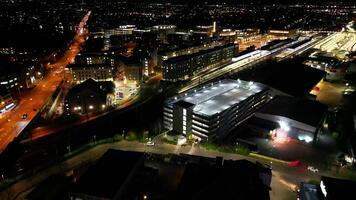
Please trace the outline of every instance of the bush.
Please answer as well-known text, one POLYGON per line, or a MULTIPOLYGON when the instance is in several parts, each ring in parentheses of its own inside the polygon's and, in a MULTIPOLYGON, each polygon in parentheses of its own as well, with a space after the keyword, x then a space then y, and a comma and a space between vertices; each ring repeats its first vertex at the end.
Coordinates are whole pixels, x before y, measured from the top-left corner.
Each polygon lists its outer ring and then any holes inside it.
POLYGON ((163 138, 162 141, 164 143, 175 145, 178 143, 175 141, 168 140, 167 138, 163 138))
POLYGON ((235 151, 237 151, 235 152, 242 155, 246 155, 246 156, 250 154, 250 150, 248 148, 244 147, 237 147, 235 151))
POLYGON ((137 135, 133 132, 129 132, 126 136, 125 139, 128 141, 133 141, 138 140, 138 139, 137 135))
POLYGON ((311 181, 310 179, 307 183, 315 185, 320 185, 320 181, 311 179, 311 181))
POLYGON ((216 144, 207 142, 202 142, 200 145, 204 148, 208 150, 212 150, 219 151, 219 148, 216 144))

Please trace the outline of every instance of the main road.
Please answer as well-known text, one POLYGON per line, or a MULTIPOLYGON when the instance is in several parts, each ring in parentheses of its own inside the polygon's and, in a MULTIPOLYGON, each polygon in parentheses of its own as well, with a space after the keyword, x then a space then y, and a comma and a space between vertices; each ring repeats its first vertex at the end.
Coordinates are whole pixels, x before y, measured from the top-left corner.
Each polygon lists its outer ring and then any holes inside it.
POLYGON ((47 75, 43 79, 38 81, 35 88, 31 90, 22 92, 20 99, 16 107, 12 110, 6 113, 0 114, 0 153, 18 136, 38 113, 46 103, 56 89, 64 79, 64 68, 70 63, 74 61, 75 56, 79 53, 81 46, 85 42, 86 34, 83 30, 83 25, 87 22, 90 12, 81 20, 79 28, 69 48, 61 58, 56 62, 52 64, 47 65, 48 71, 47 75), (27 113, 27 117, 23 120, 22 116, 27 113))

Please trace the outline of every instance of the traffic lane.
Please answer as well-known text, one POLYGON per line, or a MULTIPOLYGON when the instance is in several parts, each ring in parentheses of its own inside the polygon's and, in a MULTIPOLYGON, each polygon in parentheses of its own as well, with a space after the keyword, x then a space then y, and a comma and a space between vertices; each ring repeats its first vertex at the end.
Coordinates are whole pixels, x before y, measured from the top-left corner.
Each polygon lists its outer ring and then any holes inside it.
POLYGON ((52 94, 55 89, 54 86, 60 83, 60 79, 53 81, 43 80, 48 87, 35 87, 31 93, 26 94, 23 101, 16 107, 18 108, 8 113, 7 119, 0 124, 3 129, 0 133, 2 136, 0 139, 0 151, 4 150, 8 144, 15 138, 19 135, 19 134, 26 126, 37 114, 37 113, 45 102, 48 97, 52 94), (21 119, 24 114, 28 115, 25 119, 21 119))
MULTIPOLYGON (((3 151, 10 142, 19 135, 19 134, 33 118, 42 107, 45 102, 48 98, 53 92, 62 80, 63 78, 62 74, 55 73, 55 70, 51 70, 43 79, 39 81, 37 86, 31 90, 23 93, 21 98, 25 99, 18 104, 15 109, 7 113, 5 117, 0 121, 0 125, 3 129, 0 133, 0 151, 3 151), (27 114, 27 117, 25 121, 20 117, 24 114, 27 114), (20 121, 26 123, 15 123, 20 121)), ((63 61, 55 64, 51 67, 57 66, 58 68, 62 68, 62 72, 63 70, 64 66, 68 64, 68 60, 72 61, 77 54, 71 53, 66 53, 63 61)), ((77 42, 76 41, 74 49, 78 49, 74 52, 78 52, 79 48, 75 46, 82 44, 77 42)))

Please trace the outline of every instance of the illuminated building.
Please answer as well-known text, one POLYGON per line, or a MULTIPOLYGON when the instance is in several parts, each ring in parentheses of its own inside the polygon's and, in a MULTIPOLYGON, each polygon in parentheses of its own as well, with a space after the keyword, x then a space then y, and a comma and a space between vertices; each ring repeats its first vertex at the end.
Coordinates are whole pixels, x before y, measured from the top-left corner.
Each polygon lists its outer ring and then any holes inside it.
POLYGON ((80 83, 85 81, 89 79, 92 79, 96 81, 113 81, 114 77, 114 67, 113 67, 109 65, 94 64, 88 65, 84 65, 72 64, 74 65, 69 65, 68 67, 70 71, 73 74, 73 78, 75 83, 80 83))
POLYGON ((164 127, 180 134, 185 135, 192 133, 197 137, 204 139, 213 139, 229 133, 231 130, 254 114, 254 112, 267 102, 269 89, 265 86, 261 84, 239 80, 233 80, 227 79, 215 83, 207 84, 166 100, 164 108, 164 127))
POLYGON ((79 114, 83 115, 97 112, 105 110, 109 106, 113 104, 114 100, 114 84, 111 82, 97 82, 92 79, 88 79, 82 83, 77 85, 70 89, 68 93, 65 98, 65 108, 67 113, 72 113, 79 114))
POLYGON ((15 103, 9 90, 2 86, 0 86, 0 113, 2 113, 10 110, 15 107, 15 103))
POLYGON ((286 96, 275 96, 271 101, 256 112, 254 116, 259 119, 268 121, 272 124, 275 124, 277 137, 284 137, 293 138, 306 143, 310 143, 314 140, 317 135, 321 126, 327 110, 325 106, 317 101, 305 99, 299 99, 294 97, 286 96))
POLYGON ((163 74, 163 79, 167 81, 171 81, 173 82, 181 80, 185 80, 194 75, 194 74, 207 69, 216 67, 225 63, 229 63, 234 55, 235 45, 230 44, 219 47, 216 47, 212 49, 200 51, 194 54, 181 56, 172 58, 167 60, 163 62, 162 66, 163 74))
MULTIPOLYGON (((200 51, 205 50, 211 49, 220 46, 221 46, 225 43, 222 41, 214 41, 203 44, 193 45, 192 45, 181 47, 170 49, 163 50, 159 52, 157 65, 160 66, 162 66, 162 62, 171 58, 186 55, 197 53, 200 51)), ((174 35, 170 34, 171 37, 168 38, 170 38, 174 37, 172 36, 174 35)), ((175 35, 178 35, 177 31, 175 35)), ((173 41, 170 42, 174 43, 173 41)))

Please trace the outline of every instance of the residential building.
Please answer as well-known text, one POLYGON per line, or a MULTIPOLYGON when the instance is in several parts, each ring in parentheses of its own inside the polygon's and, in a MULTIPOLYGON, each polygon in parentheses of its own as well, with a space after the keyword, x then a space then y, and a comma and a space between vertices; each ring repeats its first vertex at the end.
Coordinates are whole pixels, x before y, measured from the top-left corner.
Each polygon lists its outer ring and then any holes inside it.
POLYGON ((85 65, 77 64, 73 64, 68 66, 68 67, 70 71, 73 75, 73 79, 75 83, 81 83, 89 79, 92 79, 96 81, 113 81, 114 79, 114 70, 115 68, 109 65, 105 64, 97 64, 85 65))
POLYGON ((207 69, 216 67, 231 61, 234 55, 235 47, 234 43, 222 46, 216 47, 212 49, 200 51, 197 53, 176 57, 163 61, 163 80, 175 82, 176 81, 189 79, 190 77, 199 72, 207 69))

